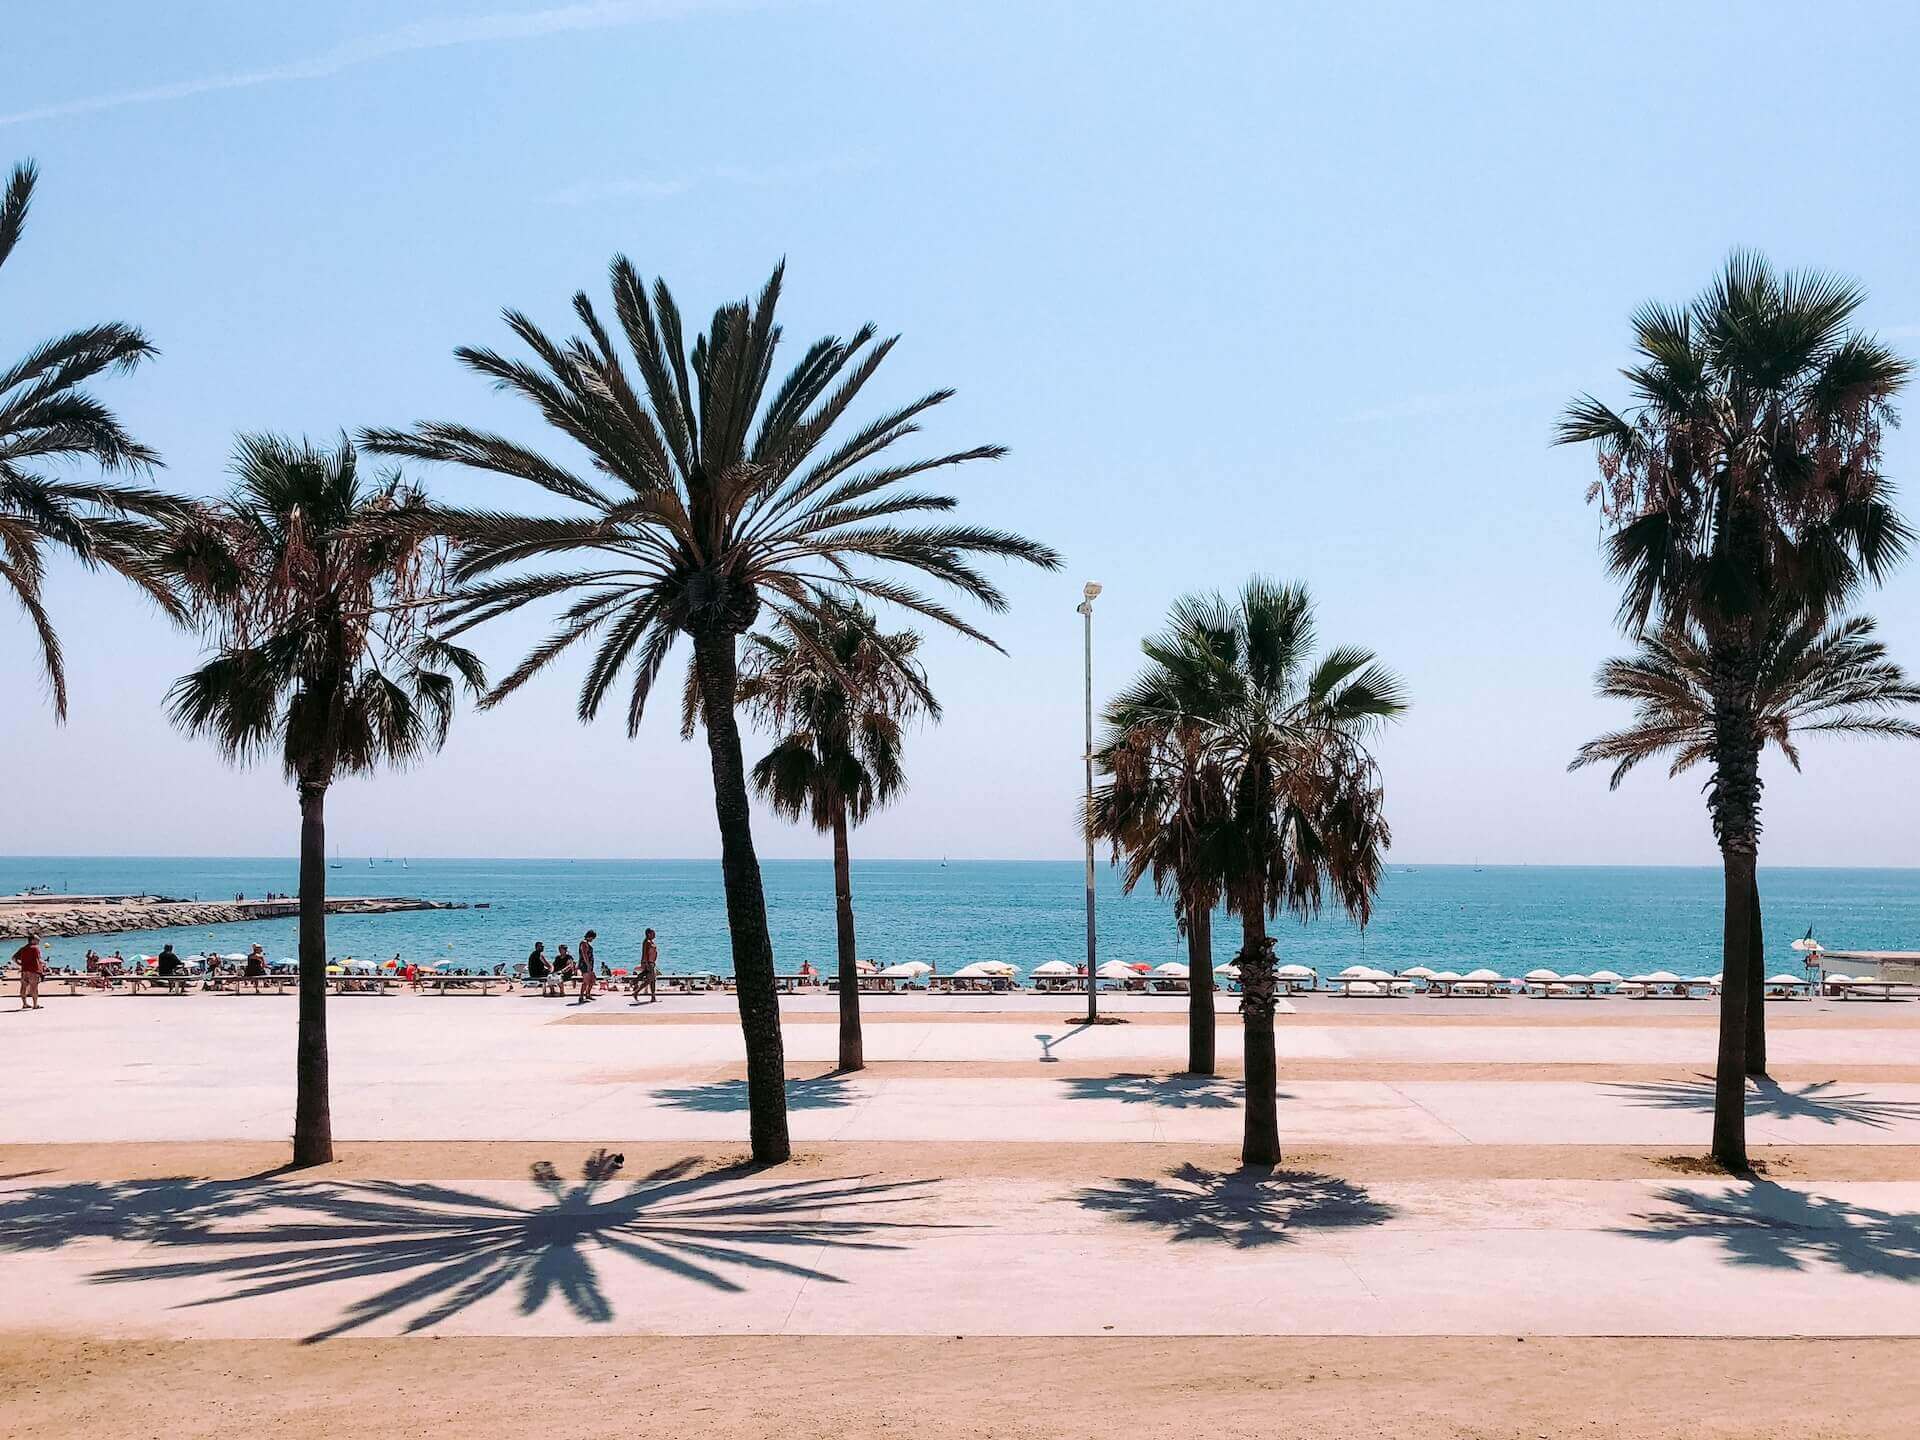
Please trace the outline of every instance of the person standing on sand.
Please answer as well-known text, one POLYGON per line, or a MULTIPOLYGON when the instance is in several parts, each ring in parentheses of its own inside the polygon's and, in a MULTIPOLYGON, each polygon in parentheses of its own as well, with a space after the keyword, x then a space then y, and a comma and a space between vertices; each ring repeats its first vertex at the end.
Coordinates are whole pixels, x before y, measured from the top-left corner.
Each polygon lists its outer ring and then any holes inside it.
POLYGON ((645 930, 640 960, 632 981, 633 1002, 637 1003, 643 985, 647 992, 650 1003, 657 1003, 658 949, 655 932, 651 927, 645 930))
POLYGON ((21 1009, 41 1009, 40 986, 45 963, 37 934, 28 934, 25 943, 12 955, 12 961, 19 968, 21 1009))
POLYGON ((578 962, 581 974, 580 991, 580 1003, 584 1004, 595 998, 594 992, 597 976, 594 942, 598 933, 590 928, 585 934, 578 947, 578 962))

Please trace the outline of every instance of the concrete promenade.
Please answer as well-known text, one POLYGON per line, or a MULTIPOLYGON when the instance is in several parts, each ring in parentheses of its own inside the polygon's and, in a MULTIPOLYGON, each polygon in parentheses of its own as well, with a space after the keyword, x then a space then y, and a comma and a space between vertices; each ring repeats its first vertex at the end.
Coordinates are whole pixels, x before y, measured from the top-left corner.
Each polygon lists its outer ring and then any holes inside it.
POLYGON ((1920 1337, 1920 1004, 1770 1009, 1775 1078, 1749 1090, 1750 1136, 1765 1173, 1737 1179, 1705 1170, 1714 1031, 1708 1006, 1525 1002, 1442 1010, 1303 998, 1278 1022, 1284 1167, 1271 1175, 1238 1170, 1241 1031, 1231 1011, 1220 1016, 1220 1076, 1184 1077, 1185 1015, 1177 999, 1119 1005, 1125 1023, 1085 1028, 1071 1000, 893 1001, 868 1006, 866 1071, 835 1074, 831 1006, 792 1000, 785 1025, 795 1164, 764 1171, 744 1166, 745 1095, 738 1028, 711 1000, 580 1005, 531 998, 343 997, 330 1003, 337 1166, 281 1173, 292 1106, 293 1002, 268 996, 55 998, 38 1014, 0 1010, 9 1081, 0 1116, 0 1253, 13 1302, 0 1308, 0 1336, 43 1347, 166 1341, 267 1344, 336 1340, 737 1337, 742 1344, 951 1343, 954 1336, 1096 1346, 1188 1336, 1434 1346, 1442 1338, 1638 1337, 1643 1344, 1920 1337))

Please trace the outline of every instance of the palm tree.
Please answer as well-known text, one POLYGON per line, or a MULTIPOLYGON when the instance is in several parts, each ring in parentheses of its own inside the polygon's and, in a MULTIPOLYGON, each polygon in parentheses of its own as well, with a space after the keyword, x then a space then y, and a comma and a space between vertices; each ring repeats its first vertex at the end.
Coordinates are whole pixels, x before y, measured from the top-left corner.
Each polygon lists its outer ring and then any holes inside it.
POLYGON ((788 1158, 783 1051, 764 896, 751 830, 748 789, 737 719, 737 642, 766 608, 778 619, 825 618, 828 601, 843 594, 889 602, 986 643, 992 641, 944 604, 886 571, 916 571, 998 612, 1006 600, 977 564, 988 556, 1057 567, 1051 549, 1008 532, 934 519, 957 502, 904 485, 931 470, 1003 455, 1001 446, 980 446, 911 461, 884 458, 953 392, 937 390, 828 441, 895 344, 865 325, 850 338, 816 340, 772 393, 767 391, 780 334, 774 318, 784 267, 777 268, 757 299, 720 306, 706 332, 685 347, 679 310, 663 282, 649 292, 629 260, 611 262, 612 303, 626 358, 583 291, 572 304, 584 332, 560 344, 518 312, 504 317, 533 362, 470 347, 456 352, 465 365, 532 403, 546 421, 586 453, 588 468, 569 467, 501 436, 454 423, 366 432, 366 443, 384 453, 448 462, 529 481, 568 505, 563 515, 464 513, 447 517, 465 541, 454 575, 463 586, 457 631, 555 597, 568 597, 556 630, 490 693, 498 701, 578 644, 595 645, 576 709, 591 721, 624 673, 628 734, 637 733, 653 685, 678 636, 687 635, 712 769, 740 1018, 746 1045, 752 1153, 763 1164, 788 1158))
POLYGON ((1102 719, 1109 732, 1095 759, 1107 781, 1095 792, 1087 825, 1096 839, 1110 843, 1117 863, 1124 857, 1123 887, 1130 894, 1142 878, 1150 876, 1156 893, 1173 896, 1176 924, 1187 940, 1189 977, 1189 1073, 1209 1075, 1217 1070, 1211 920, 1221 900, 1220 827, 1229 810, 1224 771, 1207 746, 1219 697, 1210 647, 1182 644, 1177 624, 1174 633, 1142 642, 1149 664, 1131 685, 1107 706, 1102 719))
POLYGON ((937 720, 941 712, 914 657, 922 641, 915 632, 878 632, 873 616, 860 605, 829 600, 820 615, 795 616, 774 633, 751 633, 738 688, 738 700, 749 714, 779 735, 776 745, 752 770, 752 785, 784 819, 810 821, 817 831, 832 835, 835 890, 839 1008, 839 1069, 864 1068, 854 914, 851 893, 849 831, 906 788, 902 751, 905 725, 922 715, 937 720))
MULTIPOLYGON (((84 387, 105 372, 128 372, 157 353, 143 334, 131 325, 108 321, 40 343, 0 375, 0 581, 23 610, 34 631, 57 719, 66 719, 67 697, 62 647, 42 594, 47 549, 61 548, 91 568, 104 567, 134 582, 174 618, 182 611, 154 561, 158 532, 152 522, 176 516, 179 501, 140 484, 57 478, 47 471, 68 462, 87 462, 106 472, 148 473, 159 458, 130 436, 120 421, 84 387)), ((4 265, 21 237, 37 178, 37 168, 25 162, 13 168, 0 199, 0 268, 4 265)))
POLYGON ((1217 596, 1184 598, 1174 606, 1166 634, 1148 643, 1149 670, 1115 705, 1119 719, 1181 727, 1205 788, 1223 797, 1219 814, 1208 799, 1194 807, 1204 819, 1202 837, 1184 854, 1203 855, 1187 920, 1208 886, 1216 882, 1227 910, 1242 921, 1243 945, 1237 959, 1243 993, 1247 1101, 1242 1161, 1268 1167, 1279 1162, 1274 1041, 1275 955, 1265 922, 1284 909, 1307 921, 1321 912, 1327 892, 1362 926, 1369 919, 1390 834, 1383 812, 1382 781, 1367 742, 1378 728, 1407 709, 1400 682, 1367 651, 1341 646, 1316 658, 1313 607, 1306 588, 1254 578, 1233 602, 1217 596))
POLYGON ((431 634, 445 548, 432 539, 426 496, 396 474, 367 479, 349 442, 330 451, 265 435, 239 441, 232 491, 179 526, 168 561, 189 595, 217 653, 172 688, 171 719, 189 734, 208 736, 228 755, 244 763, 274 750, 297 789, 301 818, 299 882, 299 1022, 293 1164, 304 1167, 332 1160, 326 1021, 325 803, 334 779, 412 762, 444 743, 460 682, 479 695, 486 681, 477 657, 431 634))
MULTIPOLYGON (((1920 738, 1920 725, 1891 712, 1920 703, 1920 691, 1887 656, 1871 616, 1855 616, 1824 624, 1810 617, 1768 627, 1761 648, 1761 679, 1755 693, 1755 712, 1762 743, 1775 746, 1797 773, 1801 766, 1796 736, 1821 733, 1920 738)), ((1611 763, 1610 789, 1616 789, 1635 766, 1657 757, 1668 757, 1670 779, 1713 759, 1714 747, 1711 655, 1700 626, 1683 622, 1643 637, 1634 655, 1608 660, 1596 676, 1596 694, 1636 705, 1633 723, 1583 744, 1568 769, 1611 763)), ((1755 1001, 1748 1006, 1746 1068, 1749 1075, 1766 1074, 1764 1005, 1755 1001)), ((1748 983, 1757 996, 1764 981, 1765 959, 1757 883, 1751 905, 1748 983)))
POLYGON ((1760 814, 1759 755, 1765 742, 1757 702, 1769 625, 1838 614, 1858 587, 1879 581, 1905 551, 1911 534, 1893 508, 1881 469, 1882 437, 1910 367, 1890 350, 1848 328, 1865 295, 1856 285, 1819 274, 1778 274, 1759 256, 1736 252, 1716 281, 1687 308, 1647 304, 1633 316, 1637 361, 1624 371, 1634 398, 1624 413, 1584 395, 1567 407, 1556 441, 1594 445, 1601 477, 1590 489, 1609 527, 1608 568, 1624 585, 1618 617, 1631 637, 1672 624, 1696 625, 1707 648, 1713 741, 1707 804, 1723 863, 1723 972, 1712 1154, 1725 1167, 1745 1170, 1745 1053, 1750 999, 1749 964, 1760 814))

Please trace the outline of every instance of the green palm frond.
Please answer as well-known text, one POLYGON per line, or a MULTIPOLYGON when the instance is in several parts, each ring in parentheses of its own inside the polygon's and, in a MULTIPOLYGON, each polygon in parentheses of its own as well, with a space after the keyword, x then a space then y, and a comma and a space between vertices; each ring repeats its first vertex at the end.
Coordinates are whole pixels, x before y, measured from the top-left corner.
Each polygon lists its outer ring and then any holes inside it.
POLYGON ((1402 683, 1367 651, 1337 647, 1315 660, 1313 603, 1305 588, 1255 578, 1233 602, 1218 596, 1188 596, 1174 604, 1167 629, 1142 643, 1147 666, 1106 708, 1096 763, 1104 776, 1084 820, 1091 835, 1112 845, 1128 889, 1149 876, 1158 892, 1173 894, 1181 921, 1224 900, 1232 911, 1288 909, 1306 918, 1318 912, 1327 894, 1364 924, 1378 883, 1381 853, 1390 842, 1378 773, 1364 742, 1375 726, 1402 714, 1407 706, 1402 683))
MULTIPOLYGON (((530 482, 568 507, 555 515, 445 511, 439 527, 459 540, 449 624, 461 631, 543 601, 570 600, 553 632, 493 688, 497 700, 579 646, 594 645, 576 709, 590 720, 626 675, 629 729, 637 728, 659 672, 680 634, 734 642, 772 605, 775 615, 827 623, 840 596, 890 604, 974 639, 992 641, 952 608, 900 578, 911 571, 993 612, 1005 609, 1005 596, 983 567, 989 560, 1057 567, 1053 550, 1008 531, 933 519, 956 506, 953 496, 906 487, 932 472, 1000 457, 1000 446, 976 446, 908 462, 887 458, 952 391, 937 390, 843 433, 841 428, 896 343, 863 326, 848 339, 819 339, 776 384, 782 265, 754 297, 721 306, 689 346, 677 305, 664 283, 646 284, 625 256, 610 266, 611 324, 582 293, 572 303, 582 333, 557 339, 524 314, 508 311, 505 322, 524 352, 517 357, 473 346, 455 352, 465 366, 531 405, 585 459, 583 469, 477 428, 441 423, 361 433, 370 451, 457 465, 530 482)), ((690 696, 682 712, 697 723, 699 703, 690 696)))
MULTIPOLYGON (((1758 733, 1798 770, 1801 763, 1795 737, 1816 733, 1893 737, 1920 736, 1920 725, 1896 712, 1920 705, 1920 686, 1912 684, 1876 638, 1876 621, 1859 614, 1826 623, 1816 616, 1802 616, 1771 625, 1759 650, 1759 681, 1753 701, 1758 733)), ((1583 744, 1568 768, 1574 770, 1597 764, 1612 764, 1611 789, 1643 761, 1665 756, 1673 776, 1711 758, 1714 746, 1713 662, 1707 640, 1697 624, 1671 626, 1643 637, 1635 654, 1606 661, 1596 678, 1596 693, 1603 698, 1626 700, 1636 706, 1632 724, 1583 744)))
POLYGON ((487 681, 479 658, 433 629, 446 594, 444 544, 434 536, 423 494, 398 474, 368 477, 347 441, 328 449, 263 435, 242 437, 236 448, 234 487, 223 501, 199 509, 172 527, 164 565, 214 646, 214 655, 175 685, 168 701, 172 721, 187 733, 209 737, 232 758, 245 763, 276 750, 287 775, 309 784, 413 762, 444 744, 460 688, 484 696, 487 681))
MULTIPOLYGON (((85 386, 105 374, 130 372, 157 352, 134 326, 110 322, 85 327, 33 346, 22 358, 0 369, 0 589, 12 594, 34 633, 57 718, 66 718, 64 654, 39 586, 46 551, 60 548, 90 566, 114 572, 133 582, 171 616, 180 617, 182 607, 155 559, 164 541, 163 525, 182 514, 180 500, 136 483, 78 479, 62 470, 80 462, 105 472, 149 470, 159 462, 85 386)), ((38 176, 31 163, 15 166, 0 196, 0 268, 21 239, 38 176)))
POLYGON ((739 702, 750 718, 779 737, 774 748, 752 771, 753 785, 784 819, 805 819, 825 833, 840 811, 856 826, 903 791, 907 783, 903 759, 906 727, 920 719, 939 720, 941 711, 917 658, 921 638, 911 631, 881 632, 872 614, 853 601, 829 596, 817 610, 783 609, 776 628, 748 635, 738 689, 739 702))

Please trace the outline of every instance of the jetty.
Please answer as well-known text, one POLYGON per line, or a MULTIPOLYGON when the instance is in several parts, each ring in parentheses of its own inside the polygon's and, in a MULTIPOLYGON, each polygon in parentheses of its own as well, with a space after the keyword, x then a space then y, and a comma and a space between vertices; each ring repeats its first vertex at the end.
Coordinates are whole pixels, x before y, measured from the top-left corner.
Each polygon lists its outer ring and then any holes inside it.
MULTIPOLYGON (((33 892, 0 896, 0 940, 19 938, 31 933, 54 937, 229 924, 296 916, 299 910, 298 898, 292 896, 212 902, 149 894, 127 895, 92 895, 33 892)), ((355 896, 326 899, 327 914, 376 914, 468 908, 465 904, 412 897, 355 896)))

